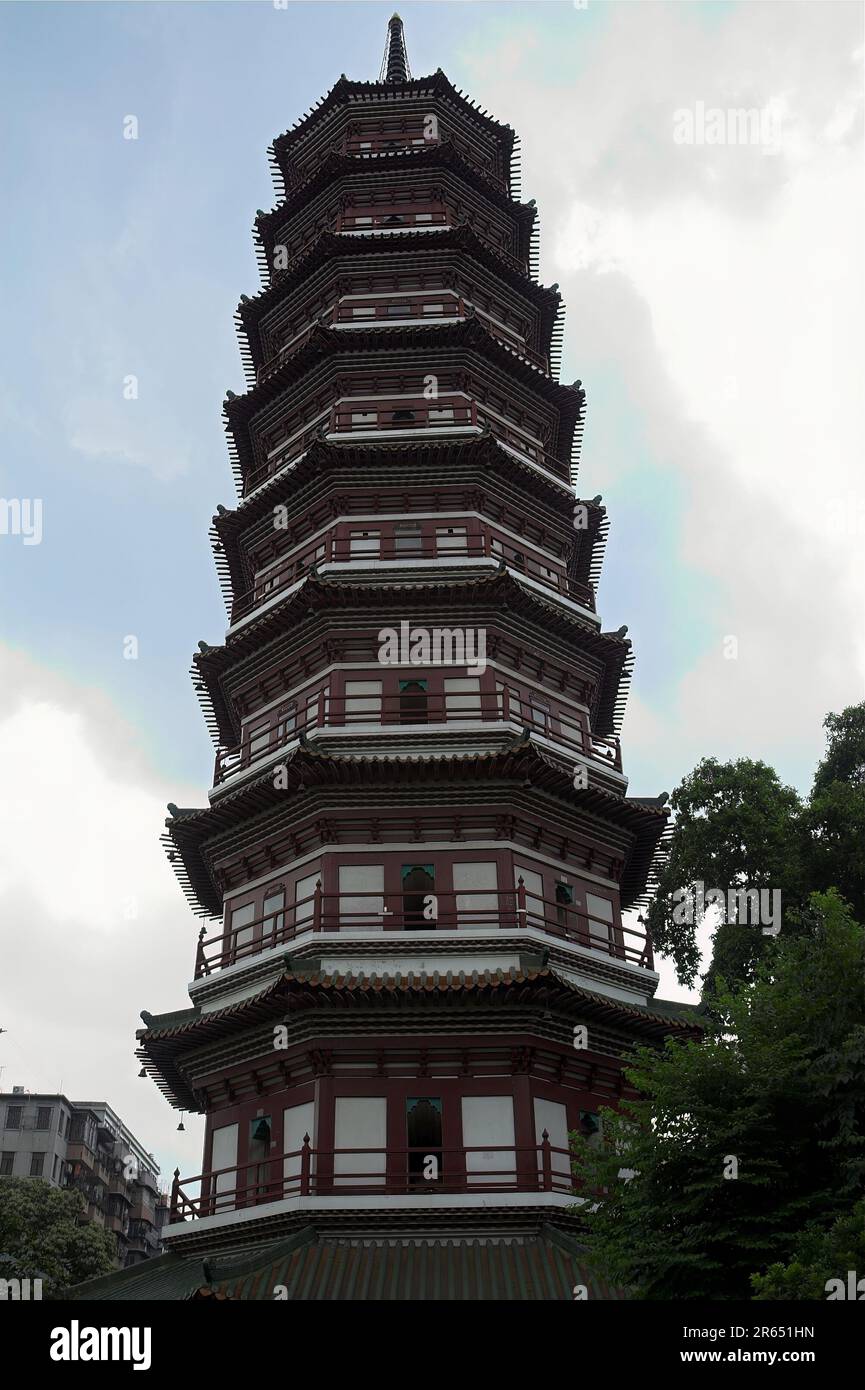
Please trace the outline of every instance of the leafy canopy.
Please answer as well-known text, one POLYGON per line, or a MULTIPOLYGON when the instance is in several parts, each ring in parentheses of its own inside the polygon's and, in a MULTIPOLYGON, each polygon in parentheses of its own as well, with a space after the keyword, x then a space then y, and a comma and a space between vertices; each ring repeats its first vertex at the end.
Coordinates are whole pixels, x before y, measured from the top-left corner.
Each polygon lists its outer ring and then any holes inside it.
POLYGON ((39 1178, 3 1177, 0 1184, 0 1279, 42 1278, 44 1296, 53 1296, 85 1280, 109 1273, 115 1268, 116 1242, 113 1234, 91 1223, 81 1224, 85 1201, 78 1191, 60 1189, 39 1178))
POLYGON ((769 939, 753 979, 730 991, 721 982, 703 1043, 668 1042, 662 1052, 640 1047, 626 1076, 641 1098, 603 1113, 602 1142, 597 1149, 579 1135, 573 1136, 575 1174, 595 1200, 584 1208, 592 1250, 608 1277, 644 1299, 743 1299, 751 1294, 751 1275, 796 1259, 797 1242, 809 1222, 823 1229, 846 1214, 865 1189, 865 931, 836 892, 810 899, 810 932, 769 939), (635 1171, 629 1181, 619 1178, 622 1169, 635 1171))

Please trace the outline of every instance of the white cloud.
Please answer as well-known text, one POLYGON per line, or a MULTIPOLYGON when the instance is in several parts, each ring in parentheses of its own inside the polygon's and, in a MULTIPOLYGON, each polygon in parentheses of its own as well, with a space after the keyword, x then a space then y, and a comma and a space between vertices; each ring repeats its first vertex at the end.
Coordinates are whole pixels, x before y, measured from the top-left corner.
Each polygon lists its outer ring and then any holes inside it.
POLYGON ((69 1098, 106 1099, 165 1167, 173 1167, 181 1155, 186 1171, 199 1171, 201 1125, 193 1122, 184 1136, 176 1135, 177 1119, 153 1084, 138 1080, 134 1052, 139 1010, 164 1011, 189 1005, 184 985, 192 974, 197 927, 161 849, 159 838, 168 799, 194 804, 197 793, 164 786, 137 746, 135 732, 101 693, 75 685, 17 652, 0 647, 0 764, 4 771, 4 795, 0 807, 0 915, 5 926, 3 1027, 0 1048, 4 1090, 17 1083, 31 1090, 53 1091, 62 1086, 69 1098))
MULTIPOLYGON (((580 11, 558 27, 552 80, 538 82, 539 44, 505 45, 501 72, 498 51, 474 54, 471 88, 484 105, 513 122, 524 149, 524 196, 536 196, 542 216, 542 278, 560 281, 568 307, 565 352, 588 388, 588 415, 582 474, 588 492, 602 491, 632 467, 615 435, 615 401, 593 408, 590 363, 617 368, 656 466, 670 471, 684 506, 675 559, 708 595, 696 606, 664 607, 686 650, 703 649, 677 669, 675 696, 649 714, 644 705, 625 725, 625 759, 658 769, 658 786, 669 786, 702 754, 761 756, 802 779, 821 753, 823 715, 862 698, 865 675, 861 615, 865 601, 863 455, 863 244, 861 17, 853 7, 829 4, 737 7, 714 15, 677 5, 609 6, 602 23, 587 27, 580 11), (672 139, 673 111, 700 101, 707 106, 772 107, 780 113, 780 149, 676 145, 672 139), (721 642, 728 633, 739 637, 739 660, 724 661, 721 642), (569 45, 574 53, 574 76, 563 83, 569 45)), ((606 564, 628 562, 612 545, 606 564)), ((640 647, 637 643, 636 693, 640 688, 640 647)))

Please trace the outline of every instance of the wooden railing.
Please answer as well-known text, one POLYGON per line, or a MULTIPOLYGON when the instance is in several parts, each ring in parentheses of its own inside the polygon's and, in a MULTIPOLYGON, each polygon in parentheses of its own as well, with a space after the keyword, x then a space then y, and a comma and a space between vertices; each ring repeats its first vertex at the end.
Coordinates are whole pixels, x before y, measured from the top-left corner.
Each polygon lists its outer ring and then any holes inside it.
POLYGON ((271 456, 257 463, 250 471, 246 479, 246 493, 251 492, 262 483, 277 473, 289 463, 298 459, 309 449, 315 440, 324 436, 328 428, 328 422, 326 418, 316 422, 307 429, 297 433, 283 446, 273 452, 271 456))
MULTIPOLYGON (((425 134, 423 123, 403 130, 390 132, 382 131, 357 132, 346 135, 341 144, 334 145, 335 151, 342 154, 360 157, 373 157, 377 155, 439 145, 442 135, 431 137, 425 134)), ((474 146, 449 131, 443 138, 459 152, 468 163, 475 166, 500 188, 507 189, 506 181, 495 169, 492 159, 474 146)))
POLYGON ((329 434, 351 434, 403 432, 424 429, 433 429, 445 432, 478 426, 476 404, 459 396, 444 394, 433 400, 419 398, 397 399, 387 404, 359 399, 340 402, 332 411, 329 434))
POLYGON ((440 206, 401 210, 397 205, 377 210, 373 208, 352 208, 339 216, 336 229, 338 233, 347 232, 369 233, 375 231, 424 230, 430 227, 450 225, 448 212, 440 206))
POLYGON ((296 739, 301 731, 358 726, 390 729, 394 726, 510 722, 567 747, 569 751, 596 759, 621 772, 620 744, 617 738, 604 739, 588 738, 580 719, 563 711, 545 711, 509 689, 453 695, 435 692, 410 692, 378 696, 334 696, 326 687, 308 697, 291 711, 278 713, 271 728, 252 729, 243 744, 216 752, 214 771, 214 786, 296 739))
POLYGON ((223 926, 209 937, 201 927, 195 966, 196 979, 254 957, 306 933, 371 932, 375 933, 489 930, 516 931, 529 927, 608 956, 653 969, 651 945, 644 930, 599 921, 571 904, 550 901, 529 892, 521 876, 514 890, 435 890, 406 893, 324 893, 318 880, 312 894, 240 927, 223 926))
MULTIPOLYGON (((519 545, 486 527, 480 527, 452 537, 431 535, 415 536, 410 549, 404 540, 400 546, 396 534, 381 534, 377 550, 353 550, 350 536, 337 537, 331 532, 291 552, 278 564, 265 571, 251 588, 239 594, 232 605, 231 622, 236 622, 262 604, 299 582, 308 575, 313 566, 332 563, 353 563, 374 568, 381 562, 420 560, 446 560, 454 557, 498 560, 558 594, 563 594, 594 612, 594 593, 590 586, 569 579, 561 562, 557 571, 554 560, 543 562, 534 555, 529 544, 519 545)), ((443 530, 450 524, 443 517, 438 529, 443 530)), ((367 523, 369 530, 375 530, 375 523, 367 523)), ((458 524, 454 529, 461 531, 466 530, 458 524)))
POLYGON ((574 1193, 570 1151, 551 1145, 546 1129, 539 1144, 528 1146, 490 1146, 329 1149, 312 1148, 308 1133, 301 1148, 260 1163, 247 1163, 184 1178, 175 1169, 169 1217, 172 1224, 276 1202, 290 1197, 405 1196, 486 1193, 574 1193), (486 1167, 487 1156, 495 1154, 496 1166, 486 1167), (424 1165, 437 1176, 424 1178, 424 1165))
POLYGON ((441 291, 426 291, 423 295, 413 294, 409 297, 395 290, 391 298, 380 300, 367 306, 372 312, 362 315, 352 314, 352 304, 344 301, 334 303, 331 309, 310 319, 306 326, 259 367, 257 377, 260 384, 281 367, 287 359, 303 347, 316 327, 384 327, 391 323, 417 322, 434 323, 438 320, 478 318, 493 337, 543 370, 548 370, 548 360, 529 347, 518 332, 499 325, 490 315, 468 304, 454 291, 445 289, 441 291), (399 313, 391 312, 392 308, 399 309, 399 313))
POLYGON ((474 400, 466 401, 464 397, 444 394, 435 400, 419 399, 396 399, 387 404, 359 399, 341 402, 333 408, 329 421, 323 420, 296 435, 282 447, 252 467, 246 480, 246 492, 250 491, 304 453, 316 438, 328 436, 369 438, 429 429, 442 435, 471 428, 480 431, 488 430, 499 441, 514 452, 565 482, 569 482, 569 466, 547 451, 541 441, 501 421, 488 413, 474 400))

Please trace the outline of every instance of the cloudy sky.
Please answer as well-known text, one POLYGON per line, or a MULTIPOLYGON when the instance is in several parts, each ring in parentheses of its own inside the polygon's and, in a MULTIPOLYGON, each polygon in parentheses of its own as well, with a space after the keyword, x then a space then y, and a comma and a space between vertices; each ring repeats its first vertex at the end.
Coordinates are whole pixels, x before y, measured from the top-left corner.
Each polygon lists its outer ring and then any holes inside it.
MULTIPOLYGON (((85 3, 0 6, 0 180, 7 206, 0 224, 5 332, 0 339, 0 497, 42 501, 42 542, 0 533, 0 869, 2 1084, 108 1099, 168 1170, 199 1170, 200 1122, 183 1134, 153 1086, 137 1079, 133 1053, 138 1011, 183 1007, 197 929, 158 845, 166 803, 204 804, 213 755, 186 672, 197 639, 220 642, 225 620, 206 535, 213 510, 234 497, 219 412, 226 387, 244 389, 232 320, 239 295, 258 288, 250 228, 255 209, 273 205, 265 148, 339 77, 376 78, 391 4, 85 3), (122 138, 126 117, 137 117, 139 139, 122 138), (138 399, 123 398, 127 377, 138 378, 138 399), (126 638, 137 638, 137 660, 124 659, 126 638)), ((862 9, 857 3, 569 3, 403 3, 413 72, 444 71, 523 139, 523 194, 541 207, 541 279, 560 283, 568 308, 562 379, 582 378, 589 398, 580 490, 603 495, 613 521, 599 601, 607 628, 628 624, 638 657, 623 743, 634 795, 670 790, 702 755, 762 757, 805 793, 823 748, 823 716, 863 697, 863 370, 862 9), (713 110, 762 112, 755 143, 711 143, 713 110)))

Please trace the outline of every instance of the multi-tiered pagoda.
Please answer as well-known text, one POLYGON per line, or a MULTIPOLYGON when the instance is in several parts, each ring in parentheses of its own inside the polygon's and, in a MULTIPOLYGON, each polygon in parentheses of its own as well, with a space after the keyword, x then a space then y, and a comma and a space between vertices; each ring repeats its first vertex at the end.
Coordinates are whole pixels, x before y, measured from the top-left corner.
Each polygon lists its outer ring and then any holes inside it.
POLYGON ((223 408, 239 501, 214 517, 213 544, 230 616, 224 645, 199 644, 193 675, 218 752, 206 809, 168 809, 167 850, 193 908, 203 917, 187 1011, 143 1017, 139 1056, 173 1106, 207 1120, 201 1175, 176 1177, 161 1297, 215 1294, 271 1298, 572 1298, 574 1286, 611 1296, 586 1266, 569 1164, 569 1132, 598 1133, 599 1111, 627 1093, 620 1058, 631 1045, 691 1027, 672 1005, 658 1003, 650 942, 630 909, 641 902, 666 819, 663 800, 629 797, 617 739, 632 656, 625 629, 604 632, 594 601, 607 525, 602 500, 579 501, 575 489, 585 392, 556 378, 563 308, 557 288, 537 283, 537 208, 519 197, 515 135, 436 74, 411 77, 400 19, 393 17, 378 82, 338 81, 321 103, 271 146, 278 204, 254 223, 264 287, 237 311, 248 388, 223 408))

